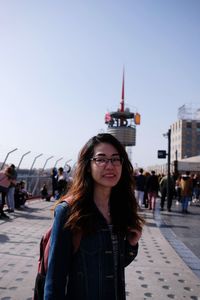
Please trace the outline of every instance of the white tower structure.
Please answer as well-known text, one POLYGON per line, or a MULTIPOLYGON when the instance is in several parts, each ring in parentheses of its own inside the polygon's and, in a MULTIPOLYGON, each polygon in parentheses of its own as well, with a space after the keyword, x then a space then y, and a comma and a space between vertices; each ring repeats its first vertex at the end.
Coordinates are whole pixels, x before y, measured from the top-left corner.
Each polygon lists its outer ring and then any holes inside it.
POLYGON ((125 108, 124 95, 124 72, 123 70, 122 91, 122 95, 120 104, 120 108, 116 111, 106 113, 105 118, 105 123, 108 125, 107 132, 111 134, 117 138, 125 147, 128 146, 135 146, 136 142, 136 125, 140 125, 140 115, 139 113, 131 112, 129 108, 125 108))

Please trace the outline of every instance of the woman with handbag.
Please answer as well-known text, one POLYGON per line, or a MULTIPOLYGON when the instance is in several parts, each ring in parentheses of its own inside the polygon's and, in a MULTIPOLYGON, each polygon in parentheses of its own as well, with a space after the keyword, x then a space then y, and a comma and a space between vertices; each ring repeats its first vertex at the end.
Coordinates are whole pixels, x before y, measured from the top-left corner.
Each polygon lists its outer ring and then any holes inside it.
POLYGON ((142 233, 143 220, 137 213, 137 203, 134 194, 134 187, 133 169, 126 152, 125 149, 116 138, 109 134, 105 133, 92 137, 85 145, 80 152, 72 184, 67 194, 59 202, 68 199, 68 205, 64 206, 61 202, 55 207, 54 222, 51 234, 51 239, 48 260, 48 266, 44 291, 44 299, 47 300, 92 300, 125 300, 125 280, 124 271, 125 267, 133 261, 137 254, 138 250, 138 242, 142 233), (74 249, 74 238, 79 241, 77 249, 74 249))

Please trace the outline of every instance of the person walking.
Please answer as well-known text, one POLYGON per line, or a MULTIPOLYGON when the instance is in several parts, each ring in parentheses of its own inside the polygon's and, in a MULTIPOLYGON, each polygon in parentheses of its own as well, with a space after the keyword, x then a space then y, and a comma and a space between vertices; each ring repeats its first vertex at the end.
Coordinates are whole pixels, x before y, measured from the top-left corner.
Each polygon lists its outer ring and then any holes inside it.
POLYGON ((55 208, 54 221, 50 241, 50 247, 48 261, 48 268, 45 282, 44 293, 44 300, 81 300, 89 300, 93 299, 98 300, 125 300, 125 281, 124 268, 133 261, 138 252, 138 242, 141 236, 144 222, 141 216, 138 215, 137 208, 137 203, 134 194, 133 184, 134 180, 133 175, 133 169, 125 149, 116 138, 109 134, 103 133, 91 138, 80 151, 75 172, 71 186, 67 194, 59 201, 55 208), (79 245, 78 249, 73 249, 73 239, 79 240, 79 245))
POLYGON ((156 175, 154 170, 152 170, 150 176, 148 176, 146 186, 148 198, 148 206, 149 210, 153 210, 154 212, 155 208, 156 200, 158 193, 159 188, 159 184, 157 175, 156 175))
POLYGON ((135 193, 136 199, 140 208, 144 205, 144 194, 145 188, 146 178, 143 174, 143 170, 141 167, 139 170, 139 174, 135 176, 136 188, 135 193))
POLYGON ((173 199, 175 189, 175 185, 172 176, 169 177, 169 197, 168 194, 168 177, 167 175, 162 177, 159 183, 160 187, 161 196, 161 200, 160 204, 161 210, 162 211, 164 210, 164 206, 166 198, 167 196, 167 211, 170 212, 171 212, 172 201, 173 199))
POLYGON ((190 200, 191 202, 192 196, 192 191, 193 189, 192 180, 190 176, 190 172, 188 171, 186 171, 186 174, 182 176, 180 183, 181 193, 181 199, 182 209, 182 213, 188 213, 188 206, 190 200))

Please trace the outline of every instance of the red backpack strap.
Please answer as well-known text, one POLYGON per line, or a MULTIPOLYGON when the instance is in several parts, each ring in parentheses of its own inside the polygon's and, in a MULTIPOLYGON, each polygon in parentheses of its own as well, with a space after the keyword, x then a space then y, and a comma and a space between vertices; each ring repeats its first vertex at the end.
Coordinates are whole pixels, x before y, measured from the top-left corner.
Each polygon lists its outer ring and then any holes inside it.
POLYGON ((48 258, 50 243, 50 237, 52 229, 52 227, 50 227, 46 233, 43 236, 40 242, 40 253, 38 265, 38 273, 45 275, 47 270, 48 262, 48 258))

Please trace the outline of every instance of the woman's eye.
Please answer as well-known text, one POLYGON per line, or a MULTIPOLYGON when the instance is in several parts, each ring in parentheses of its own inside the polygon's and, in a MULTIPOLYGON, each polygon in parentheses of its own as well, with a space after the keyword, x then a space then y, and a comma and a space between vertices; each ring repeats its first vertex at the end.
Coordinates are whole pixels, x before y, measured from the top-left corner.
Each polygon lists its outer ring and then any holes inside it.
POLYGON ((105 159, 101 158, 103 159, 96 159, 96 161, 100 163, 105 162, 105 159))

